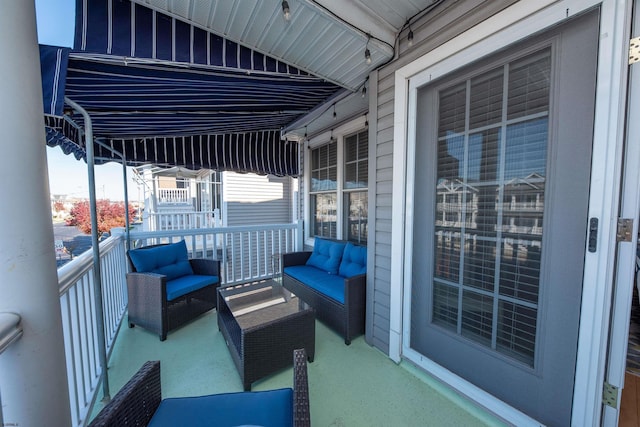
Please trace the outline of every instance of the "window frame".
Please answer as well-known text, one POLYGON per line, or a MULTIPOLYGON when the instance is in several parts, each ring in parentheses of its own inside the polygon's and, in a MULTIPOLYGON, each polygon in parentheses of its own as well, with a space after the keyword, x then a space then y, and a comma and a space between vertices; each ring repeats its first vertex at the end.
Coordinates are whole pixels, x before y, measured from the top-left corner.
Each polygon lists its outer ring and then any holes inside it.
MULTIPOLYGON (((344 181, 345 171, 345 138, 361 132, 368 132, 367 119, 363 116, 354 120, 328 131, 324 132, 305 141, 304 159, 305 197, 304 216, 307 225, 304 229, 304 241, 305 245, 313 246, 315 239, 311 225, 313 213, 311 209, 311 196, 315 194, 332 193, 336 194, 337 221, 336 226, 336 238, 340 240, 346 239, 345 219, 346 209, 345 195, 350 192, 367 192, 367 198, 369 188, 368 183, 366 188, 345 189, 344 181), (335 190, 311 191, 312 167, 312 151, 330 143, 335 140, 337 152, 337 184, 335 190)), ((366 160, 369 161, 369 153, 366 160)))

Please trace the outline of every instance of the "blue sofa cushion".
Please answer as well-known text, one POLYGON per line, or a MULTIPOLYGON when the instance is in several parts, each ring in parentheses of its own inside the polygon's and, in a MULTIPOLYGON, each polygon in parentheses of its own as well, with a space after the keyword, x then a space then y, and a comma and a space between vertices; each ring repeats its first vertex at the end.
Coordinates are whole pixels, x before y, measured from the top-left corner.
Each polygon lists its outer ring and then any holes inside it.
POLYGON ((149 272, 166 275, 168 281, 187 275, 192 275, 193 271, 188 259, 188 254, 185 242, 183 240, 177 243, 148 248, 142 248, 129 251, 129 256, 133 265, 137 272, 149 272))
POLYGON ((319 238, 316 237, 313 251, 306 264, 310 266, 313 266, 331 274, 338 274, 338 270, 344 249, 345 243, 331 241, 319 238))
POLYGON ((225 427, 244 425, 254 425, 268 427, 285 427, 293 425, 293 392, 291 388, 256 392, 246 392, 221 394, 197 397, 169 398, 162 400, 159 406, 148 425, 150 427, 174 427, 179 426, 202 427, 208 426, 225 427))
POLYGON ((168 281, 166 286, 167 292, 167 300, 170 301, 194 291, 213 284, 217 283, 219 280, 218 276, 191 275, 182 276, 172 280, 168 281))
POLYGON ((298 280, 306 285, 331 298, 343 304, 344 304, 344 278, 340 276, 329 274, 325 271, 316 268, 312 266, 302 265, 297 266, 292 266, 284 268, 284 273, 298 280))
POLYGON ((348 243, 345 247, 341 262, 339 268, 339 275, 348 278, 356 275, 365 274, 366 272, 366 267, 367 251, 365 246, 358 246, 348 243))

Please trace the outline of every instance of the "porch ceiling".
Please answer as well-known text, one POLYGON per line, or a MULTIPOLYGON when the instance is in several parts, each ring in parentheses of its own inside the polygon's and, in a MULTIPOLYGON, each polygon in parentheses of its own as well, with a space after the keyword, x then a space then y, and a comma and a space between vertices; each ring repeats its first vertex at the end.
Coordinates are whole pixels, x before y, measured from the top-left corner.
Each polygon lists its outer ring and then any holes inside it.
POLYGON ((276 58, 352 91, 360 90, 370 72, 393 57, 396 38, 408 19, 430 6, 435 0, 315 0, 288 0, 291 13, 290 21, 284 21, 280 0, 132 0, 148 7, 190 22, 209 31, 276 58), (371 53, 371 65, 365 62, 364 52, 367 47, 371 53))

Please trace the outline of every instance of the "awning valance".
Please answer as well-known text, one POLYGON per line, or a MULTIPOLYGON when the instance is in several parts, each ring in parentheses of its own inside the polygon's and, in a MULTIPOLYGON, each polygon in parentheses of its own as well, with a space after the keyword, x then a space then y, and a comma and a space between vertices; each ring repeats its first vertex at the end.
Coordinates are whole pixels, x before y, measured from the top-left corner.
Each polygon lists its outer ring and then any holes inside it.
POLYGON ((60 47, 45 45, 40 45, 41 70, 43 91, 44 114, 53 115, 61 116, 63 111, 68 58, 70 49, 60 47))
MULTIPOLYGON (((148 163, 194 169, 203 168, 281 175, 298 175, 297 143, 279 139, 281 129, 335 94, 339 87, 284 63, 185 22, 126 0, 97 0, 89 2, 77 0, 75 48, 67 55, 66 80, 62 80, 65 95, 85 109, 92 120, 94 136, 102 144, 94 146, 98 162, 118 159, 121 154, 131 166, 148 163)), ((47 118, 48 144, 62 146, 64 151, 83 156, 83 143, 80 137, 84 123, 81 115, 73 114, 64 120, 60 106, 47 118)))

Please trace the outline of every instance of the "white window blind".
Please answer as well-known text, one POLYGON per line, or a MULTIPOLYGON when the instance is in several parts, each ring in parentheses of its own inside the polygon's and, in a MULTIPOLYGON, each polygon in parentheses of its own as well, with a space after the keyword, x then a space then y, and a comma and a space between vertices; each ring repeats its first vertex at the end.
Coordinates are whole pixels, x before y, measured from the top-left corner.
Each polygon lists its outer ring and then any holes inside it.
POLYGON ((550 48, 538 52, 440 90, 438 94, 438 145, 432 322, 450 331, 532 366, 534 362, 539 294, 547 152, 551 58, 550 48))

